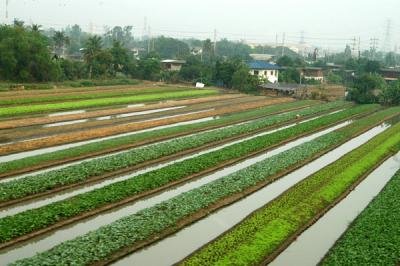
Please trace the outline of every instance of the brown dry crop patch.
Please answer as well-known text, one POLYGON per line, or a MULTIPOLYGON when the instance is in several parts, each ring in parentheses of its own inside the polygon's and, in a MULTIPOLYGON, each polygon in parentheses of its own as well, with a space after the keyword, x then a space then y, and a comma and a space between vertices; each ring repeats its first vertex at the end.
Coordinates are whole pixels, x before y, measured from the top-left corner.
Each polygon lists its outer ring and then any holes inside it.
POLYGON ((229 95, 224 95, 205 97, 192 99, 182 100, 173 100, 162 103, 152 104, 147 105, 139 107, 124 108, 110 109, 100 110, 88 112, 77 114, 63 115, 50 117, 38 117, 19 119, 4 121, 0 122, 0 129, 10 129, 20 127, 24 127, 29 126, 46 124, 76 120, 85 119, 103 116, 114 115, 133 112, 172 107, 183 105, 185 105, 223 100, 244 97, 244 95, 238 94, 227 94, 229 95))
POLYGON ((64 133, 68 133, 97 128, 102 128, 119 124, 124 124, 155 119, 160 119, 163 117, 170 116, 183 115, 192 112, 202 112, 211 109, 216 109, 232 105, 242 104, 250 102, 255 102, 265 98, 257 96, 245 97, 201 103, 187 105, 183 108, 168 110, 160 112, 148 114, 144 114, 137 116, 132 116, 108 119, 104 120, 91 120, 80 123, 65 125, 61 125, 53 127, 39 127, 31 128, 28 130, 22 128, 3 130, 3 136, 9 139, 5 142, 13 142, 42 137, 50 136, 64 133))
POLYGON ((117 125, 110 127, 97 129, 93 129, 66 134, 62 134, 58 135, 34 140, 30 140, 18 143, 8 144, 0 146, 0 155, 4 155, 13 153, 42 148, 69 143, 110 136, 118 134, 136 131, 166 125, 193 120, 221 115, 229 113, 238 112, 270 105, 293 101, 291 98, 278 98, 276 99, 271 99, 234 106, 221 108, 217 110, 204 112, 195 114, 184 115, 170 118, 144 122, 139 122, 117 125))

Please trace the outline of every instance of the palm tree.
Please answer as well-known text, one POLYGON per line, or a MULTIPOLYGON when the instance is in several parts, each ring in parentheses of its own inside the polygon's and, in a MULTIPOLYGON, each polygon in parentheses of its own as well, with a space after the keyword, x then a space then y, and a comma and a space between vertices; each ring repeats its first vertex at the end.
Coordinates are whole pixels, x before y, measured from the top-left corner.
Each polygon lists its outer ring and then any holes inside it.
POLYGON ((87 40, 85 49, 84 50, 84 58, 86 62, 89 67, 89 79, 91 79, 92 75, 94 61, 95 61, 97 56, 98 56, 102 49, 102 40, 100 36, 94 35, 96 36, 91 37, 87 40))
POLYGON ((31 26, 31 30, 34 32, 40 32, 41 30, 39 29, 43 26, 36 24, 32 24, 31 26))
POLYGON ((69 39, 63 31, 56 31, 52 38, 54 42, 55 47, 55 51, 56 55, 60 57, 60 56, 64 54, 64 49, 65 45, 69 43, 69 39))

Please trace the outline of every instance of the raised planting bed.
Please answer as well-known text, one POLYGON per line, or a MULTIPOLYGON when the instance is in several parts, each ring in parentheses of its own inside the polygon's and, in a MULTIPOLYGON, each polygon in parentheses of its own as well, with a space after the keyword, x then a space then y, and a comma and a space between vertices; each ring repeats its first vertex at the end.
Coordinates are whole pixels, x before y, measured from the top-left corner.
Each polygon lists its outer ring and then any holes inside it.
POLYGON ((43 138, 10 144, 5 144, 0 146, 0 155, 4 155, 19 152, 47 147, 92 139, 99 138, 146 129, 160 126, 164 126, 176 123, 189 121, 203 118, 210 117, 253 109, 275 104, 288 102, 292 100, 286 98, 280 98, 278 99, 266 100, 242 104, 237 106, 220 108, 220 109, 213 111, 208 111, 194 114, 190 114, 174 117, 150 121, 138 122, 117 125, 110 127, 85 130, 77 132, 57 135, 43 138))
POLYGON ((53 103, 33 105, 24 105, 0 108, 0 117, 13 117, 21 115, 40 113, 46 113, 56 111, 64 111, 85 108, 100 107, 114 105, 129 104, 162 100, 195 97, 217 94, 217 90, 186 90, 184 91, 165 92, 163 93, 147 94, 121 97, 107 98, 93 99, 70 102, 53 103))
POLYGON ((171 138, 173 138, 216 128, 230 125, 241 122, 264 117, 269 115, 273 115, 287 111, 295 110, 316 104, 319 102, 298 101, 297 102, 285 103, 277 105, 269 106, 247 111, 235 113, 223 116, 219 119, 161 129, 154 130, 126 136, 109 139, 87 144, 58 151, 37 155, 2 163, 0 163, 0 178, 14 175, 69 162, 118 151, 143 145, 171 138))
POLYGON ((377 166, 390 156, 400 151, 400 123, 375 137, 367 143, 347 154, 338 160, 302 181, 265 206, 253 213, 238 225, 185 260, 181 265, 228 265, 233 261, 241 265, 265 264, 269 262, 286 247, 304 230, 313 223, 345 196, 365 177, 377 166))
POLYGON ((144 105, 144 106, 129 107, 108 109, 102 110, 90 111, 82 113, 65 115, 33 117, 31 118, 22 118, 5 120, 0 123, 0 129, 11 129, 20 127, 24 127, 36 125, 39 125, 76 120, 94 118, 104 116, 115 115, 133 112, 145 111, 155 109, 165 108, 172 107, 188 105, 200 103, 226 100, 238 98, 244 98, 243 95, 237 94, 227 94, 225 95, 209 96, 201 97, 193 99, 177 100, 170 100, 170 101, 153 104, 144 105))
POLYGON ((111 98, 115 97, 128 96, 148 94, 155 94, 169 92, 174 92, 186 90, 193 90, 193 88, 172 88, 174 87, 162 88, 157 87, 155 88, 145 88, 139 89, 125 88, 121 89, 117 88, 110 90, 93 91, 85 92, 81 92, 57 94, 37 95, 33 96, 24 96, 4 97, 0 97, 0 105, 3 106, 11 105, 34 104, 48 103, 63 102, 79 100, 83 100, 105 98, 111 98))
MULTIPOLYGON (((181 153, 185 151, 196 151, 203 146, 210 144, 222 143, 235 138, 264 130, 274 125, 278 125, 296 119, 297 115, 306 116, 314 115, 328 110, 337 107, 337 103, 331 103, 304 109, 257 120, 247 123, 201 133, 139 148, 123 153, 83 162, 78 164, 36 175, 29 176, 24 178, 4 183, 0 183, 0 206, 7 201, 23 198, 33 194, 48 193, 53 189, 58 187, 81 182, 105 175, 109 177, 112 172, 121 174, 121 170, 124 172, 135 169, 142 164, 162 158, 181 153)), ((306 125, 315 125, 317 129, 339 119, 348 118, 349 115, 358 114, 360 110, 364 111, 375 110, 370 106, 367 108, 361 107, 357 107, 347 113, 344 111, 332 116, 333 119, 327 119, 326 123, 323 118, 317 120, 305 123, 306 126, 300 125, 294 127, 299 128, 303 130, 295 131, 289 129, 283 130, 283 135, 287 137, 292 137, 298 132, 302 134, 314 128, 306 125)), ((279 141, 285 140, 280 136, 279 141)))
MULTIPOLYGON (((349 118, 357 114, 364 113, 368 110, 372 111, 378 106, 374 105, 367 106, 363 105, 336 113, 267 135, 262 136, 229 146, 222 149, 179 162, 153 171, 82 194, 73 197, 62 201, 56 202, 40 208, 23 212, 0 220, 0 241, 5 242, 17 237, 39 230, 44 230, 48 227, 76 216, 84 217, 85 213, 92 215, 97 211, 103 211, 134 200, 149 194, 205 174, 214 171, 219 168, 235 163, 249 156, 256 155, 273 147, 316 131, 349 118)), ((306 152, 293 151, 283 160, 280 156, 278 161, 281 166, 280 171, 286 171, 291 162, 299 163, 294 155, 300 153, 302 160, 309 160, 312 154, 316 156, 319 152, 337 145, 371 126, 378 118, 369 117, 368 121, 363 121, 354 125, 327 135, 315 149, 308 146, 301 146, 306 152)), ((231 184, 237 188, 237 184, 231 184)))
POLYGON ((320 265, 399 265, 400 261, 400 227, 399 223, 400 219, 400 170, 392 178, 386 186, 358 217, 330 251, 320 265))
MULTIPOLYGON (((316 157, 325 151, 353 137, 357 130, 365 131, 365 125, 374 120, 372 116, 366 118, 360 123, 355 122, 354 124, 333 132, 269 158, 254 165, 220 179, 187 192, 149 208, 126 217, 85 235, 59 245, 47 251, 30 258, 19 261, 13 265, 28 265, 39 264, 44 261, 48 263, 73 264, 90 264, 94 263, 107 264, 143 246, 156 241, 162 237, 172 233, 189 224, 207 215, 212 211, 243 197, 252 192, 256 189, 271 182, 291 169, 304 163, 316 157)), ((400 129, 396 128, 381 135, 376 139, 383 139, 392 140, 393 133, 400 129)), ((26 216, 21 222, 31 219, 40 219, 38 214, 37 218, 26 216)), ((9 224, 18 225, 20 222, 8 220, 9 224)), ((227 252, 223 249, 218 249, 220 256, 227 252)), ((197 265, 208 265, 213 261, 211 260, 197 265)), ((253 236, 246 232, 247 237, 253 236)), ((42 218, 36 222, 42 222, 42 218)), ((0 232, 4 232, 4 226, 0 232)))

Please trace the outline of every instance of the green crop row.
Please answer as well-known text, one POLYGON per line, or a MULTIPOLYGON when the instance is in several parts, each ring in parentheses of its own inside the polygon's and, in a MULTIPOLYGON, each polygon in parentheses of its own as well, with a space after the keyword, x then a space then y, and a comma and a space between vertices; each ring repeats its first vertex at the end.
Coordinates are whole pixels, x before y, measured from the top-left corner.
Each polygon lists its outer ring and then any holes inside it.
MULTIPOLYGON (((276 124, 286 122, 295 119, 297 114, 306 116, 329 110, 338 106, 337 102, 336 103, 324 104, 302 110, 294 111, 265 118, 242 124, 200 133, 167 141, 133 149, 126 152, 106 157, 95 159, 78 164, 40 174, 27 177, 0 184, 0 202, 15 199, 42 192, 61 186, 84 181, 92 177, 103 175, 108 173, 140 164, 150 160, 154 160, 186 150, 200 147, 207 144, 259 130, 263 129, 276 124)), ((368 110, 370 107, 361 109, 368 110)))
POLYGON ((254 213, 221 237, 207 245, 184 261, 181 265, 229 265, 233 260, 240 265, 255 265, 263 262, 264 258, 270 255, 288 239, 336 200, 372 168, 389 155, 400 150, 400 123, 379 135, 367 143, 347 154, 332 164, 326 167, 297 184, 276 199, 254 213))
MULTIPOLYGON (((226 115, 218 119, 214 120, 191 124, 178 126, 162 129, 154 130, 146 132, 110 139, 53 152, 28 157, 8 162, 0 163, 0 174, 25 169, 36 166, 45 164, 46 166, 57 164, 58 161, 79 157, 110 149, 114 149, 129 144, 137 143, 178 134, 188 134, 194 131, 210 127, 222 126, 237 122, 263 117, 279 112, 290 109, 302 108, 307 106, 316 104, 318 102, 312 101, 298 101, 294 102, 269 106, 243 112, 226 115)), ((342 102, 337 102, 337 108, 347 106, 342 102)))
POLYGON ((156 189, 175 181, 181 180, 192 175, 200 173, 208 169, 236 159, 239 159, 253 153, 261 151, 285 141, 288 139, 316 131, 322 127, 328 126, 355 115, 373 110, 378 106, 374 105, 364 106, 359 106, 333 114, 267 135, 262 136, 229 146, 222 149, 205 154, 192 158, 149 172, 91 191, 57 202, 39 208, 26 211, 12 216, 6 217, 0 220, 0 242, 4 242, 51 225, 63 220, 79 215, 83 213, 146 192, 156 189))
POLYGON ((7 105, 26 104, 63 101, 104 98, 138 95, 154 93, 158 93, 173 92, 185 90, 188 90, 188 88, 147 88, 143 89, 129 89, 113 91, 108 90, 106 91, 92 91, 92 93, 88 93, 64 94, 58 94, 42 96, 38 95, 24 98, 4 99, 0 99, 0 105, 3 106, 7 105))
MULTIPOLYGON (((237 194, 262 182, 272 182, 275 176, 295 166, 300 165, 311 158, 353 137, 355 133, 359 133, 370 127, 384 117, 379 112, 370 116, 357 121, 350 125, 276 155, 237 172, 229 175, 151 207, 138 212, 84 235, 63 243, 47 251, 30 258, 19 261, 14 265, 40 265, 44 261, 51 264, 56 262, 62 265, 84 265, 107 259, 112 254, 126 247, 134 245, 169 228, 175 228, 179 221, 226 198, 237 194), (358 128, 358 132, 353 129, 358 128)), ((22 228, 32 226, 25 221, 35 219, 37 224, 43 220, 44 214, 50 215, 50 211, 32 216, 21 216, 17 221, 11 217, 5 218, 0 221, 0 235, 11 230, 21 230, 14 225, 21 225, 22 228)), ((219 253, 225 253, 222 248, 219 253)), ((76 206, 72 203, 69 207, 76 206)), ((197 265, 209 265, 207 263, 197 265)))
POLYGON ((0 117, 8 117, 28 114, 41 113, 64 110, 69 110, 94 107, 100 107, 112 105, 125 104, 154 101, 192 97, 195 97, 218 94, 217 90, 193 90, 169 92, 153 94, 148 94, 140 95, 109 98, 93 99, 77 101, 73 102, 53 103, 34 105, 11 106, 11 107, 0 108, 0 117))
POLYGON ((400 261, 400 228, 399 224, 400 218, 400 172, 397 172, 385 187, 358 217, 331 250, 321 264, 326 265, 399 265, 400 261))

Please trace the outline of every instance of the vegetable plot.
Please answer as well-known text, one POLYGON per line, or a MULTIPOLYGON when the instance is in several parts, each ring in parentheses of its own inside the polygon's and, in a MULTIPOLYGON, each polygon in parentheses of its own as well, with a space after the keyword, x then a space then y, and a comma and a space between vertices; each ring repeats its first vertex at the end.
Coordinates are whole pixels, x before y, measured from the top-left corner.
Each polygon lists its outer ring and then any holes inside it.
POLYGON ((188 97, 195 97, 215 94, 219 93, 215 90, 188 90, 184 91, 168 92, 165 93, 149 94, 130 96, 107 98, 93 99, 69 102, 41 104, 37 105, 25 105, 0 108, 0 117, 6 117, 22 115, 26 114, 43 113, 62 110, 70 110, 84 108, 98 107, 122 104, 130 104, 142 102, 156 101, 170 99, 176 99, 188 97))
POLYGON ((389 156, 400 150, 400 124, 397 124, 360 147, 347 154, 340 159, 292 187, 279 197, 254 213, 226 234, 206 246, 182 263, 184 265, 229 265, 232 260, 242 265, 251 265, 265 262, 265 258, 273 255, 287 240, 303 230, 316 218, 322 215, 324 211, 331 207, 359 181, 372 169, 389 156))
MULTIPOLYGON (((78 263, 83 264, 105 259, 122 248, 137 244, 141 241, 168 229, 173 231, 177 230, 176 224, 183 219, 191 216, 201 210, 214 206, 222 200, 238 195, 243 196, 245 191, 261 183, 265 185, 278 177, 289 169, 294 168, 310 160, 322 152, 334 147, 367 129, 383 116, 375 114, 351 125, 328 134, 265 160, 252 166, 161 203, 151 208, 146 209, 74 240, 65 242, 49 251, 38 255, 33 258, 17 263, 17 265, 25 265, 38 263, 45 258, 49 263, 54 262, 70 264, 78 263)), ((3 242, 36 229, 46 227, 60 219, 65 219, 67 215, 74 215, 103 201, 109 202, 118 196, 118 194, 135 186, 126 182, 136 182, 138 176, 119 185, 120 189, 115 186, 109 186, 108 196, 105 190, 100 189, 96 191, 75 197, 67 201, 58 203, 5 218, 0 220, 0 234, 3 242)), ((176 171, 172 171, 173 176, 179 174, 182 168, 176 168, 176 171)), ((162 178, 161 172, 157 177, 162 178)), ((146 178, 139 182, 146 182, 146 178)))
POLYGON ((378 195, 357 218, 350 227, 338 241, 328 254, 326 258, 322 261, 322 265, 398 265, 400 261, 400 226, 398 222, 400 218, 400 170, 378 195))

